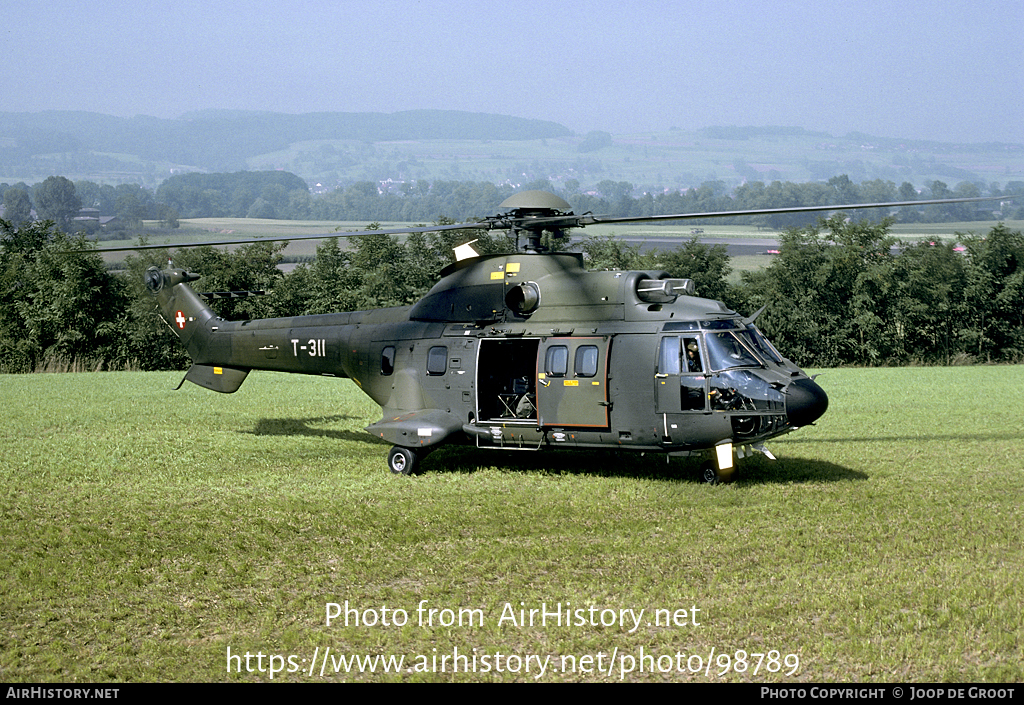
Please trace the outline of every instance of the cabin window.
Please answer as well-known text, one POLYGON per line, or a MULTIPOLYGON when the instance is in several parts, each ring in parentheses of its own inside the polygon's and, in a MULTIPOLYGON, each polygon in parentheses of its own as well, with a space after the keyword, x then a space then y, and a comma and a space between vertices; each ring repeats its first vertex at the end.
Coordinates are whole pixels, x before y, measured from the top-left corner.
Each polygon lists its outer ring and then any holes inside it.
POLYGON ((428 375, 435 376, 444 375, 447 370, 447 347, 443 346, 436 346, 429 349, 427 357, 427 371, 428 375))
POLYGON ((549 376, 556 377, 566 377, 568 366, 568 347, 559 345, 550 347, 546 352, 545 359, 545 371, 549 376))
POLYGON ((577 377, 582 377, 586 378, 596 376, 597 372, 599 355, 597 346, 589 345, 584 345, 577 348, 575 356, 575 373, 577 377))
POLYGON ((381 375, 388 376, 394 373, 395 351, 395 346, 387 346, 382 350, 381 357, 381 375))

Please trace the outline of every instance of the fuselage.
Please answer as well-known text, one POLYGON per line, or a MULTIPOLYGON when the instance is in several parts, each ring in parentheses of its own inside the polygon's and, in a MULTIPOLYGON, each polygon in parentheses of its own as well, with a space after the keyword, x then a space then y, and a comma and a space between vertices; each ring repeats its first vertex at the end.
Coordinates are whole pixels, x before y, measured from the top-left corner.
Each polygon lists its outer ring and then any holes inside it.
POLYGON ((577 254, 509 254, 474 258, 450 266, 426 297, 411 307, 311 316, 231 322, 217 318, 188 287, 180 270, 167 270, 155 292, 163 317, 182 340, 195 364, 187 379, 217 391, 234 392, 251 369, 349 377, 384 410, 382 419, 367 430, 401 447, 429 448, 445 442, 468 441, 489 448, 603 447, 685 453, 724 444, 754 444, 814 422, 827 408, 827 397, 818 385, 776 350, 750 322, 718 302, 682 293, 688 286, 662 272, 585 271, 577 254))

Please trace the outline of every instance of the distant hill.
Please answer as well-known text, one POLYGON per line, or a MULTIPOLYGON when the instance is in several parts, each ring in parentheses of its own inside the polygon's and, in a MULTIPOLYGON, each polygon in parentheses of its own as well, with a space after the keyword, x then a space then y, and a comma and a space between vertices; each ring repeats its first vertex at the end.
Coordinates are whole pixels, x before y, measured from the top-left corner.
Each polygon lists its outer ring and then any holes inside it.
POLYGON ((466 139, 516 141, 570 136, 571 131, 558 123, 493 114, 430 110, 393 113, 315 113, 295 115, 277 113, 211 110, 191 113, 177 119, 162 119, 144 116, 121 118, 87 112, 53 111, 34 113, 0 113, 0 177, 40 174, 65 174, 68 168, 81 171, 133 171, 141 166, 140 161, 207 171, 228 171, 245 169, 249 158, 287 148, 291 144, 312 140, 347 140, 363 142, 466 139))
POLYGON ((717 190, 755 181, 823 182, 836 175, 846 175, 856 183, 878 179, 923 188, 936 179, 953 186, 964 181, 984 185, 1024 180, 1024 144, 950 144, 909 139, 880 138, 856 132, 839 137, 798 127, 750 127, 724 126, 623 135, 595 132, 576 134, 558 123, 492 114, 429 110, 392 113, 315 113, 294 115, 279 113, 211 110, 190 113, 172 120, 141 116, 126 118, 80 112, 0 113, 0 183, 38 183, 53 175, 108 184, 134 183, 155 189, 173 174, 280 170, 302 177, 313 190, 328 191, 362 181, 408 190, 416 182, 444 180, 488 183, 514 189, 528 183, 585 192, 607 181, 654 193, 710 185, 717 190))

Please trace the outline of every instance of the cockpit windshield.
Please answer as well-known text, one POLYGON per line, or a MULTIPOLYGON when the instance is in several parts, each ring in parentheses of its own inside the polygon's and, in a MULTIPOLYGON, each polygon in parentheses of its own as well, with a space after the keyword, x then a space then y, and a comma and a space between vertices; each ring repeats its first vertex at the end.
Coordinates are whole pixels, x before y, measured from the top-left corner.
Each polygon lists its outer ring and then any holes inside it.
POLYGON ((760 332, 755 326, 751 324, 745 330, 737 332, 741 339, 758 354, 767 360, 773 361, 778 364, 782 364, 783 360, 771 344, 760 332))
POLYGON ((708 354, 711 370, 722 370, 743 367, 760 367, 764 364, 754 356, 740 341, 733 332, 729 331, 710 333, 705 334, 705 340, 708 350, 708 354))

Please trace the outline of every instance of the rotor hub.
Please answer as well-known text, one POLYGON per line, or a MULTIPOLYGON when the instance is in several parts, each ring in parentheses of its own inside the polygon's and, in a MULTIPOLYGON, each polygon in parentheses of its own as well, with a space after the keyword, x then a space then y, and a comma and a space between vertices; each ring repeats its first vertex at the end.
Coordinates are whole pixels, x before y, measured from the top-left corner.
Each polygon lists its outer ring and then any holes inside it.
POLYGON ((570 204, 555 194, 543 191, 531 190, 515 194, 501 203, 498 208, 512 208, 509 214, 511 231, 518 238, 521 233, 527 240, 523 249, 528 252, 542 252, 548 249, 542 243, 543 232, 550 232, 552 238, 558 239, 566 237, 565 229, 575 223, 570 204))

